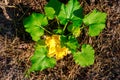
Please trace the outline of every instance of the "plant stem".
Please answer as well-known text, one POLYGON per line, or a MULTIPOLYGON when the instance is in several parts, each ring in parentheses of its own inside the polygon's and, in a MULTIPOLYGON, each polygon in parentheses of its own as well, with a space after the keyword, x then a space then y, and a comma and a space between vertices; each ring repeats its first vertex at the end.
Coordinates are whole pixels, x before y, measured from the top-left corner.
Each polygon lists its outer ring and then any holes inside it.
POLYGON ((84 24, 83 25, 80 29, 82 29, 86 27, 84 24))
POLYGON ((57 18, 56 18, 58 26, 58 28, 60 28, 60 24, 57 18))
POLYGON ((41 28, 47 32, 47 33, 52 34, 51 32, 41 26, 39 27, 41 28))
POLYGON ((56 20, 53 20, 53 21, 46 26, 46 27, 53 24, 56 20))
POLYGON ((67 22, 64 27, 63 30, 64 32, 67 26, 68 22, 67 22))

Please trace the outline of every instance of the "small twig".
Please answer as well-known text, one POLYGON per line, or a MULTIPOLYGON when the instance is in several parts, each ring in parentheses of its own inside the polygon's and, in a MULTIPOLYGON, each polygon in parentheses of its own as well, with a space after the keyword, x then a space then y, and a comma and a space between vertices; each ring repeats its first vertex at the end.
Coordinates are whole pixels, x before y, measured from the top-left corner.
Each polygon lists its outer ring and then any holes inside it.
POLYGON ((14 6, 6 5, 6 3, 4 3, 0 2, 0 8, 1 6, 4 7, 15 8, 17 7, 14 6))
MULTIPOLYGON (((6 7, 13 7, 13 6, 8 6, 7 4, 8 4, 7 1, 5 0, 5 3, 0 2, 0 8, 2 8, 3 11, 3 13, 7 20, 8 19, 8 20, 13 20, 9 17, 8 13, 7 14, 6 7)), ((14 7, 15 7, 15 6, 14 7)))
POLYGON ((83 0, 83 2, 87 4, 87 8, 91 11, 92 11, 87 2, 85 1, 87 0, 83 0))
POLYGON ((22 20, 25 15, 29 10, 29 8, 24 12, 23 10, 23 14, 18 20, 18 21, 22 20))
POLYGON ((7 13, 6 9, 4 9, 6 8, 0 5, 1 9, 2 8, 4 16, 7 18, 5 19, 11 20, 11 19, 7 13))
POLYGON ((5 4, 8 5, 8 1, 6 0, 5 0, 5 4))

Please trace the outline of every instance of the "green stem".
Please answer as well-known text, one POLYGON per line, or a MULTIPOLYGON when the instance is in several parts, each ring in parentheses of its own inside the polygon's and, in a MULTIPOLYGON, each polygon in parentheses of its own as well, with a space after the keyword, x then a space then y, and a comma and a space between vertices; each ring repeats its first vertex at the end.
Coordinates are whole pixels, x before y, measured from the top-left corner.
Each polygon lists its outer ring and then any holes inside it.
POLYGON ((51 25, 57 20, 53 20, 53 21, 46 26, 46 27, 51 25))
POLYGON ((68 23, 66 23, 63 29, 64 32, 66 28, 68 23))
POLYGON ((80 28, 81 30, 86 27, 83 23, 83 26, 80 28))
POLYGON ((60 28, 60 24, 57 18, 56 18, 58 26, 58 28, 60 28))
POLYGON ((51 32, 41 26, 39 27, 41 28, 47 32, 47 33, 52 34, 51 32))

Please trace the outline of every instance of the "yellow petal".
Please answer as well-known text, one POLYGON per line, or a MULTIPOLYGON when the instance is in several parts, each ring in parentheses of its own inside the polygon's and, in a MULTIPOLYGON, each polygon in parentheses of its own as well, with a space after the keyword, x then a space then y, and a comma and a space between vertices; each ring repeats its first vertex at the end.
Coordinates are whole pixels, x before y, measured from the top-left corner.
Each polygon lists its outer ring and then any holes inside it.
POLYGON ((47 35, 45 42, 48 47, 49 51, 48 53, 48 57, 54 57, 58 60, 63 59, 65 55, 66 57, 67 53, 68 55, 69 49, 65 47, 61 48, 60 41, 60 36, 58 35, 54 35, 50 37, 48 36, 47 35))

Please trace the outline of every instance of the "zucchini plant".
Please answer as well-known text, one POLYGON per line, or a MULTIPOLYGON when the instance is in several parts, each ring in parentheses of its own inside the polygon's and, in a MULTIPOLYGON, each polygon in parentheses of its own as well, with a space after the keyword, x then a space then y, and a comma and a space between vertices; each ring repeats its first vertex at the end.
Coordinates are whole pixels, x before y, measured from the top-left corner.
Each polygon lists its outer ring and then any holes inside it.
POLYGON ((44 14, 38 13, 33 13, 29 16, 25 18, 23 22, 26 32, 28 32, 36 43, 35 47, 35 51, 33 55, 30 60, 31 60, 32 65, 29 69, 28 71, 29 73, 35 71, 41 71, 48 68, 53 68, 56 64, 58 60, 62 59, 68 54, 69 54, 73 55, 73 59, 74 59, 76 63, 83 67, 89 66, 93 64, 95 59, 94 56, 95 52, 92 46, 88 44, 79 45, 77 37, 79 37, 82 30, 86 27, 88 27, 88 35, 92 37, 94 36, 98 36, 100 33, 105 27, 106 18, 107 14, 103 12, 101 12, 95 9, 86 15, 83 14, 83 10, 78 1, 76 0, 69 0, 67 4, 62 4, 64 3, 59 2, 59 0, 50 0, 46 5, 44 8, 44 14), (54 25, 51 21, 56 21, 57 25, 56 27, 54 26, 53 27, 49 25, 54 25), (84 24, 85 27, 83 27, 84 24), (52 28, 55 27, 54 29, 52 28), (80 49, 81 46, 81 51, 80 49))

